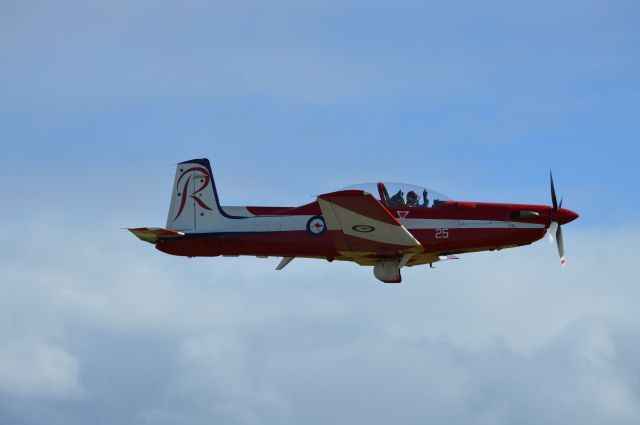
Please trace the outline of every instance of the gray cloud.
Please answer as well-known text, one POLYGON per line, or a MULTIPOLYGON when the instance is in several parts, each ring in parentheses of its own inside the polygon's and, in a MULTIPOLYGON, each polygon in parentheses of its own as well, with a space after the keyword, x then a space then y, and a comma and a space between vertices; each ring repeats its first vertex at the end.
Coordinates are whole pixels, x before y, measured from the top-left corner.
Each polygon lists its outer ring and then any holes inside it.
POLYGON ((39 341, 23 341, 7 339, 0 348, 0 393, 11 395, 27 397, 48 397, 64 399, 74 399, 83 394, 78 375, 79 370, 77 359, 69 353, 64 347, 45 344, 39 341))
POLYGON ((544 241, 530 247, 493 254, 470 255, 433 269, 409 269, 401 286, 384 286, 373 280, 370 271, 353 265, 297 260, 282 272, 274 272, 275 260, 243 259, 186 260, 163 255, 125 234, 102 234, 98 245, 90 234, 67 226, 4 236, 1 243, 19 248, 0 264, 2 327, 0 416, 14 423, 40 423, 44 414, 55 423, 117 422, 122 423, 350 423, 359 422, 540 423, 636 423, 639 417, 640 347, 635 339, 639 322, 631 257, 635 236, 624 232, 605 232, 621 253, 599 266, 601 231, 568 231, 569 267, 561 272, 553 248, 544 241), (55 249, 63 234, 73 251, 55 249), (28 267, 35 259, 41 267, 28 267))

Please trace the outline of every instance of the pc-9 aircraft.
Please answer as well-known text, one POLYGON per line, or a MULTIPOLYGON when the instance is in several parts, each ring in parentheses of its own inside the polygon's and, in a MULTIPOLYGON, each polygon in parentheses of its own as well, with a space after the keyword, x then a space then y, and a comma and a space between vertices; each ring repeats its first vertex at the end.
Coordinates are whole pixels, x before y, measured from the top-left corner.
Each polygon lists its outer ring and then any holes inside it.
POLYGON ((239 256, 283 257, 276 269, 281 270, 295 257, 348 261, 364 266, 372 266, 375 278, 386 283, 401 283, 401 268, 433 263, 456 258, 456 254, 509 248, 527 245, 544 237, 546 232, 556 240, 562 266, 565 262, 561 225, 577 219, 578 213, 562 208, 562 201, 557 202, 552 175, 550 179, 552 206, 454 201, 437 192, 421 187, 396 183, 383 183, 359 185, 321 195, 313 202, 298 207, 221 206, 209 159, 193 159, 177 165, 166 228, 134 228, 128 229, 141 240, 154 244, 157 249, 168 254, 189 257, 239 256))

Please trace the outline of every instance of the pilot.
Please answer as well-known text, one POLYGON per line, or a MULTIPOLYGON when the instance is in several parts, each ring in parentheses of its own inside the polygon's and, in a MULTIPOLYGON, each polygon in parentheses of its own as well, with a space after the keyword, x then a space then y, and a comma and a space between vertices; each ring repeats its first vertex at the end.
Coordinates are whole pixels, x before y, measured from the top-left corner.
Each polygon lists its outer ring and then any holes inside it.
POLYGON ((403 194, 401 190, 399 190, 395 195, 391 197, 388 201, 389 206, 404 206, 405 204, 403 194))
POLYGON ((417 193, 412 190, 407 193, 407 196, 406 205, 412 207, 418 207, 419 205, 419 199, 417 193))
POLYGON ((429 202, 428 197, 428 193, 426 189, 423 189, 423 202, 422 207, 428 207, 429 202))

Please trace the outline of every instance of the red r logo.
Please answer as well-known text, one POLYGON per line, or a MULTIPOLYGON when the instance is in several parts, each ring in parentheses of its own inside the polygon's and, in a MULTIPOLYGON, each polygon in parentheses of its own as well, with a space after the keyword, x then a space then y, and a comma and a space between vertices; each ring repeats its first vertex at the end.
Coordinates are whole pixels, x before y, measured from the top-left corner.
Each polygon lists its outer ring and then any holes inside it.
POLYGON ((192 167, 182 172, 176 184, 176 188, 181 198, 181 204, 177 213, 173 220, 174 222, 182 213, 186 203, 188 186, 191 179, 196 177, 191 175, 186 179, 180 193, 180 185, 183 178, 191 171, 197 171, 203 174, 200 177, 202 180, 201 186, 188 197, 192 198, 201 207, 207 210, 211 210, 212 209, 208 206, 198 197, 196 195, 207 187, 210 182, 210 176, 207 169, 201 167, 192 167))

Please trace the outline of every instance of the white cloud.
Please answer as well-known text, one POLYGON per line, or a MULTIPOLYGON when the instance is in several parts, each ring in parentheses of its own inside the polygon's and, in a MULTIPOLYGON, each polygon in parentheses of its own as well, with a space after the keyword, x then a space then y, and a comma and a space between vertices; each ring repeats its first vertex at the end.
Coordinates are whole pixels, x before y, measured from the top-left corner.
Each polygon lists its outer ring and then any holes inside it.
MULTIPOLYGON (((494 423, 563 423, 576 418, 585 423, 636 423, 639 417, 640 346, 635 339, 639 322, 632 256, 636 238, 633 230, 589 231, 570 226, 565 229, 569 266, 562 272, 554 248, 543 241, 530 247, 496 253, 468 255, 457 261, 405 271, 403 285, 382 285, 373 279, 371 270, 347 264, 297 259, 282 272, 273 271, 276 259, 184 259, 167 256, 123 233, 100 234, 62 225, 7 233, 0 242, 17 248, 0 263, 1 312, 0 337, 5 343, 0 353, 1 392, 36 405, 43 396, 68 400, 66 423, 86 423, 86 410, 117 418, 120 423, 209 423, 213 420, 229 423, 267 423, 388 422, 401 418, 403 422, 494 423), (604 237, 619 253, 610 256, 599 247, 604 237), (71 250, 56 249, 63 238, 71 250)), ((0 395, 0 415, 17 413, 0 395)), ((37 422, 36 414, 20 413, 26 422, 37 422)))
POLYGON ((3 342, 0 348, 0 394, 30 397, 41 397, 59 399, 75 399, 83 395, 84 391, 79 379, 79 369, 77 359, 68 353, 66 349, 58 345, 48 344, 38 341, 16 340, 3 334, 3 342))

